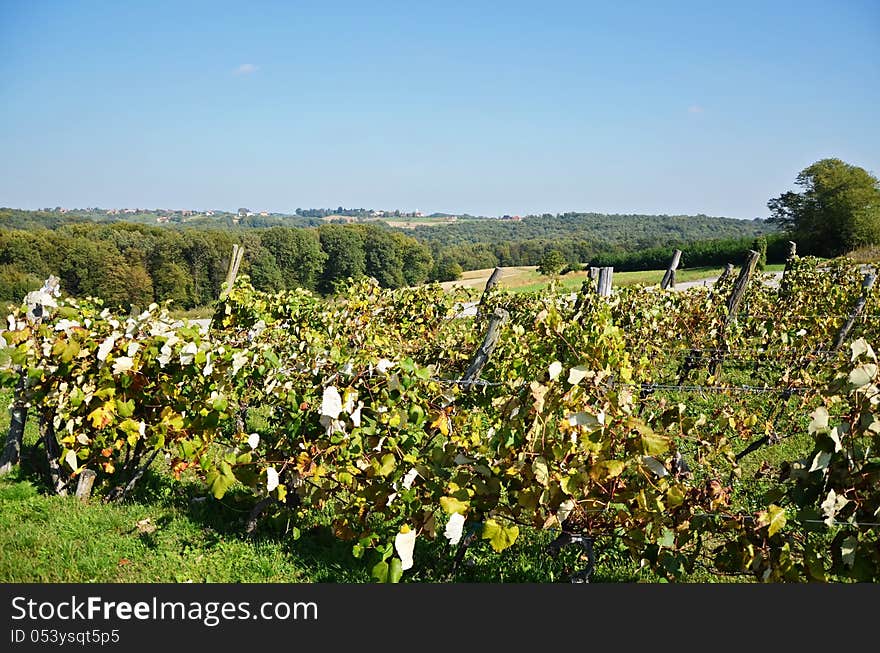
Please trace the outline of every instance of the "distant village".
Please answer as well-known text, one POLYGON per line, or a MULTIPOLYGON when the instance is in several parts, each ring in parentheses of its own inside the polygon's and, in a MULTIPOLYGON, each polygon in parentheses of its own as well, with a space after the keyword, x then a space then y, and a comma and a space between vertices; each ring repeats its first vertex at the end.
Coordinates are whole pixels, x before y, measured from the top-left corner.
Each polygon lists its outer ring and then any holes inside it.
POLYGON ((443 213, 434 213, 426 215, 420 211, 412 211, 365 209, 346 209, 342 207, 335 209, 305 209, 297 208, 292 214, 266 211, 255 211, 245 207, 238 208, 237 211, 146 208, 112 208, 106 209, 97 207, 71 208, 58 206, 44 208, 43 211, 64 214, 93 214, 109 216, 155 216, 155 222, 159 224, 180 223, 199 218, 230 217, 235 225, 243 218, 260 217, 311 217, 330 222, 355 222, 363 220, 383 220, 398 221, 410 219, 441 219, 446 222, 454 222, 460 219, 491 219, 517 222, 523 220, 523 216, 518 215, 486 216, 477 216, 466 214, 459 215, 443 213))

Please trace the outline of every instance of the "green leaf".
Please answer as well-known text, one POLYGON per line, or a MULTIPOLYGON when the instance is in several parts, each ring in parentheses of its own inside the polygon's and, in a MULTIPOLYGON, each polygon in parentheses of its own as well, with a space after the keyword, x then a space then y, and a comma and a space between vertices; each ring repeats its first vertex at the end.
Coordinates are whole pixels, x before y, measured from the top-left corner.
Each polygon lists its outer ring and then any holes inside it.
POLYGON ((390 562, 387 578, 387 582, 392 583, 398 583, 402 576, 403 572, 401 559, 393 557, 390 562))
POLYGON ((221 395, 215 398, 212 404, 213 410, 220 412, 224 412, 228 406, 228 401, 225 396, 221 395))
POLYGON ((513 545, 519 534, 519 530, 517 525, 503 526, 493 519, 487 519, 483 526, 482 539, 489 540, 490 544, 495 551, 499 553, 513 545))
POLYGON ((212 491, 213 496, 217 499, 222 499, 228 489, 233 485, 236 480, 231 468, 228 464, 224 462, 217 468, 210 471, 206 478, 206 483, 212 491))
POLYGON ((393 471, 396 465, 396 460, 394 454, 389 453, 382 456, 381 463, 378 467, 377 472, 380 476, 387 476, 393 471))
POLYGON ((384 560, 383 560, 374 565, 371 571, 371 577, 375 579, 380 583, 384 583, 388 582, 389 570, 389 564, 384 560))

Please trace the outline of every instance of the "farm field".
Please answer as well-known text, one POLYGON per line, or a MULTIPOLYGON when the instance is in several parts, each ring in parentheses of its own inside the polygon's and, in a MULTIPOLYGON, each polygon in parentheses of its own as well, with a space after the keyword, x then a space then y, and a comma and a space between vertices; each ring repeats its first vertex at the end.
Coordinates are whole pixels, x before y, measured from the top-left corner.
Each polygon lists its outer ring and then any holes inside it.
MULTIPOLYGON (((503 272, 499 285, 503 288, 516 292, 533 292, 541 290, 548 286, 552 278, 537 272, 537 266, 502 267, 503 272)), ((661 270, 621 272, 615 272, 613 280, 614 287, 620 287, 640 284, 646 286, 659 284, 665 273, 665 269, 661 270)), ((442 282, 441 286, 448 290, 457 287, 483 289, 494 268, 465 271, 457 281, 442 282)), ((688 269, 680 269, 676 271, 676 283, 716 279, 724 270, 720 267, 697 267, 688 269)), ((557 277, 560 287, 567 290, 578 290, 587 276, 587 271, 566 274, 557 277)), ((765 272, 780 272, 785 268, 782 264, 770 264, 765 267, 765 272)))
POLYGON ((880 508, 876 398, 880 372, 871 343, 880 340, 880 288, 862 289, 865 270, 852 262, 794 258, 780 286, 731 279, 678 292, 646 292, 638 286, 622 286, 610 295, 493 290, 475 318, 453 319, 463 293, 428 286, 385 291, 369 280, 354 284, 329 302, 304 290, 262 294, 243 279, 224 297, 208 331, 152 307, 138 315, 118 315, 82 300, 62 298, 10 315, 0 354, 0 380, 17 422, 30 402, 21 464, 0 482, 0 577, 6 580, 400 582, 634 582, 874 581, 880 576, 876 522, 880 508), (96 483, 87 504, 69 495, 92 473, 96 483))

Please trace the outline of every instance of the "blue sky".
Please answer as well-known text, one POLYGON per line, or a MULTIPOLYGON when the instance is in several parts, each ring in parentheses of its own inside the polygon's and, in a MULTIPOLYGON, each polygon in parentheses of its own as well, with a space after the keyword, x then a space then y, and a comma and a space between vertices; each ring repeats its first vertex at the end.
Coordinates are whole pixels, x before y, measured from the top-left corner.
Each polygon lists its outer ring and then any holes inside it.
POLYGON ((365 207, 494 215, 573 211, 723 215, 742 218, 767 217, 766 200, 788 189, 801 169, 822 158, 835 156, 880 174, 880 1, 823 2, 378 2, 53 2, 0 0, 0 207, 69 206, 251 209, 290 212, 297 207, 365 207))

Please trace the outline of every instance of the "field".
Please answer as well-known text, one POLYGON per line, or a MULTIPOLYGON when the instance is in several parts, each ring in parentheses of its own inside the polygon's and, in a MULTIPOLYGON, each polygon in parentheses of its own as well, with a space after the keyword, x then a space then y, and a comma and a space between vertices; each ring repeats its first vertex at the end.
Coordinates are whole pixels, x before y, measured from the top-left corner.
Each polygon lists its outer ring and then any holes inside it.
POLYGON ((778 288, 754 281, 736 290, 732 279, 675 293, 623 286, 610 297, 494 290, 476 318, 454 319, 463 294, 430 286, 389 291, 363 280, 329 302, 305 292, 259 293, 242 280, 224 301, 208 333, 156 309, 137 316, 115 316, 85 302, 64 301, 44 319, 13 313, 0 355, 5 404, 14 385, 31 406, 22 463, 0 483, 0 578, 7 581, 530 582, 631 582, 876 581, 880 576, 876 515, 880 514, 877 396, 880 368, 870 343, 879 339, 880 289, 862 290, 863 271, 851 262, 795 259, 778 288), (97 476, 87 503, 70 496, 87 469, 97 476))
MULTIPOLYGON (((537 270, 537 266, 502 267, 503 272, 499 286, 515 292, 534 292, 546 288, 551 281, 552 277, 540 274, 537 270)), ((614 288, 640 284, 646 286, 660 284, 666 270, 650 270, 652 271, 615 272, 613 279, 614 288)), ((441 283, 446 290, 456 287, 483 289, 494 268, 465 271, 459 280, 441 283)), ((715 279, 723 272, 723 268, 705 267, 676 270, 676 283, 682 283, 715 279)), ((587 276, 587 272, 574 272, 556 277, 561 287, 567 290, 578 290, 587 276)), ((785 265, 772 264, 765 267, 766 272, 781 272, 785 265)))

